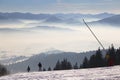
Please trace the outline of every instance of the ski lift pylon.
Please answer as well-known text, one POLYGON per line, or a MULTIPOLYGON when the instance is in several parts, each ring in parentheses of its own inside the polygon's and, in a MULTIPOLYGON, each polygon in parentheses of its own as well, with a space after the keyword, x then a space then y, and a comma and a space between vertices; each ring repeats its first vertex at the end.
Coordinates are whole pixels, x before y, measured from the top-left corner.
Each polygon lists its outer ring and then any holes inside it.
POLYGON ((95 34, 85 21, 83 18, 84 25, 85 24, 92 34, 100 45, 103 49, 104 51, 105 49, 103 45, 95 34))

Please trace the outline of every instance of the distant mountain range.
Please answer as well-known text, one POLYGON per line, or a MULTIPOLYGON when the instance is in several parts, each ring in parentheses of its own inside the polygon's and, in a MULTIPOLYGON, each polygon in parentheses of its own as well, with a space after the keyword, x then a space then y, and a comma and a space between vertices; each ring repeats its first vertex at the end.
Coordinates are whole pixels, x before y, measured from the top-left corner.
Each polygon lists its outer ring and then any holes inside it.
POLYGON ((80 19, 82 20, 83 18, 87 20, 87 19, 98 18, 99 20, 91 22, 89 23, 95 24, 97 23, 102 24, 106 24, 118 26, 120 25, 120 15, 117 15, 108 13, 94 14, 95 15, 91 14, 69 14, 71 13, 67 14, 61 14, 63 13, 59 14, 61 13, 57 14, 40 14, 24 13, 15 12, 13 13, 0 13, 0 24, 15 23, 23 23, 19 20, 42 20, 43 23, 63 23, 70 24, 74 24, 78 23, 79 24, 81 23, 80 19))
MULTIPOLYGON (((25 13, 21 13, 15 12, 13 13, 0 13, 0 25, 6 25, 12 24, 16 26, 17 28, 17 25, 22 24, 22 25, 25 24, 25 26, 32 26, 30 27, 26 27, 22 29, 21 27, 21 29, 13 28, 0 28, 0 32, 6 32, 4 33, 13 32, 28 32, 32 30, 50 30, 48 31, 52 30, 63 31, 67 30, 68 31, 72 31, 72 30, 68 28, 56 27, 58 26, 54 24, 60 24, 65 25, 63 24, 72 25, 78 25, 76 26, 84 25, 82 21, 83 17, 87 22, 87 19, 98 18, 98 20, 89 22, 86 23, 91 24, 98 26, 96 25, 101 25, 105 26, 106 25, 110 26, 108 25, 115 26, 120 26, 120 15, 117 15, 108 13, 94 14, 96 15, 88 14, 61 14, 63 13, 59 14, 39 14, 25 13), (36 23, 27 23, 27 24, 22 21, 23 20, 35 20, 39 22, 36 23), (50 24, 52 23, 56 26, 52 26, 48 24, 50 24), (43 24, 42 26, 39 24, 43 24), (46 23, 47 25, 45 25, 46 23)), ((11 26, 13 25, 9 25, 11 26)))
POLYGON ((99 18, 101 19, 112 16, 115 14, 106 13, 94 14, 96 15, 90 14, 74 14, 70 13, 66 14, 61 13, 55 14, 39 14, 25 13, 14 12, 12 13, 4 13, 0 12, 0 19, 29 19, 27 20, 31 19, 38 20, 46 19, 50 18, 55 17, 62 19, 78 18, 81 18, 86 17, 90 18, 94 17, 95 18, 99 18))
POLYGON ((34 20, 38 20, 45 19, 51 16, 50 14, 37 14, 27 13, 23 13, 16 12, 12 13, 0 13, 0 19, 26 19, 31 20, 29 19, 34 20))
MULTIPOLYGON (((83 60, 85 56, 89 58, 91 55, 95 54, 95 51, 93 51, 82 53, 69 52, 65 52, 57 50, 52 50, 54 51, 50 51, 38 54, 33 56, 28 59, 21 62, 15 63, 16 64, 11 64, 7 66, 8 70, 11 70, 12 73, 21 72, 26 72, 26 69, 28 65, 31 67, 31 71, 38 71, 38 63, 41 62, 43 66, 43 68, 49 69, 47 68, 50 67, 53 69, 57 61, 60 60, 60 61, 64 59, 65 58, 67 58, 72 64, 73 66, 77 61, 79 67, 81 63, 82 65, 83 60)), ((104 57, 105 53, 103 53, 103 55, 104 57)))
POLYGON ((105 24, 113 26, 120 26, 120 15, 116 15, 111 17, 105 18, 91 23, 93 23, 93 24, 97 23, 105 25, 103 24, 105 24))
POLYGON ((57 17, 62 19, 66 18, 64 19, 77 18, 97 18, 101 19, 109 17, 114 15, 116 14, 107 13, 93 14, 76 14, 72 13, 64 14, 60 13, 62 14, 59 13, 54 15, 57 17))
POLYGON ((115 15, 113 14, 108 13, 94 14, 96 15, 88 14, 69 14, 71 13, 67 14, 61 14, 63 13, 59 14, 39 14, 25 13, 13 12, 15 13, 0 13, 0 20, 7 20, 15 22, 12 20, 21 20, 21 19, 25 20, 23 19, 28 20, 43 20, 44 22, 53 23, 75 23, 80 21, 77 19, 88 18, 97 18, 101 19, 109 17, 115 15))

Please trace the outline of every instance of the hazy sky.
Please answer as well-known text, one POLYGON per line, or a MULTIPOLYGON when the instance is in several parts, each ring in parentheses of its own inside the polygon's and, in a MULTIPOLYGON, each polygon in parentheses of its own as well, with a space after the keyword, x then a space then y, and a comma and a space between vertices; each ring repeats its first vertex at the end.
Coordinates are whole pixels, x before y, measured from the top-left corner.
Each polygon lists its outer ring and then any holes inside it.
POLYGON ((92 13, 100 13, 105 12, 114 13, 118 13, 116 14, 120 13, 120 0, 0 0, 0 12, 25 12, 40 13, 87 13, 85 14, 92 13))

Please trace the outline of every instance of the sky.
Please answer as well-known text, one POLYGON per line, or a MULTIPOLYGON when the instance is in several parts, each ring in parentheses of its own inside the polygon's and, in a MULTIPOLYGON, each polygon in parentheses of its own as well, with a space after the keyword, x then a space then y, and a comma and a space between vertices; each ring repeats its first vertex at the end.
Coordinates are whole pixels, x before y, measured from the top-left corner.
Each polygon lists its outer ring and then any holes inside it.
POLYGON ((39 13, 83 13, 87 14, 100 13, 106 12, 110 13, 114 13, 119 14, 120 12, 120 7, 119 3, 120 5, 120 0, 0 0, 0 12, 24 12, 39 13))

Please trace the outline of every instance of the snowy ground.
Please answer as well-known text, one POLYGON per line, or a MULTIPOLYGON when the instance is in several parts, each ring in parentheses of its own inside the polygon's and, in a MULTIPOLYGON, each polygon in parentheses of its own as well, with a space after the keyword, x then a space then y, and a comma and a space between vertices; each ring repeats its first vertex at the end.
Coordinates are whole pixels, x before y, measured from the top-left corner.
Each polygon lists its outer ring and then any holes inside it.
POLYGON ((57 71, 52 71, 38 72, 22 73, 13 74, 6 76, 0 77, 0 80, 92 80, 90 79, 95 80, 105 80, 103 79, 108 80, 120 80, 120 66, 115 66, 111 67, 97 68, 87 69, 73 70, 57 71))

